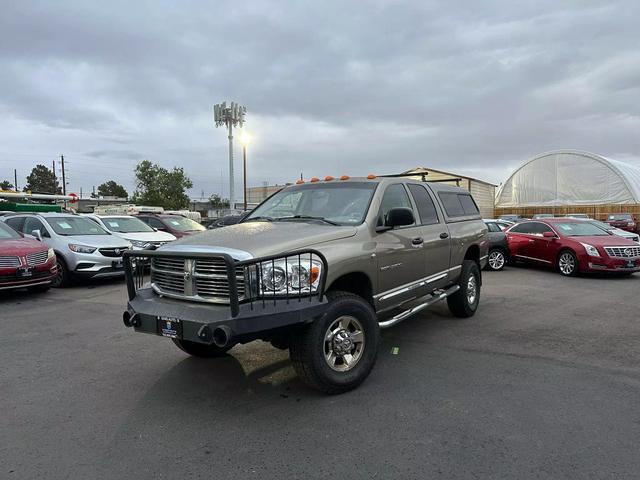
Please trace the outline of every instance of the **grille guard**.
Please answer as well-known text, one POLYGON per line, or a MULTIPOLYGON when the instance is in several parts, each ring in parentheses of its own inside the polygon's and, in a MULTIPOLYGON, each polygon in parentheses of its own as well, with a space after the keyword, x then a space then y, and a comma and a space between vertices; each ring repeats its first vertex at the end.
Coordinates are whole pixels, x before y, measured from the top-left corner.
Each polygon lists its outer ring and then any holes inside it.
MULTIPOLYGON (((327 261, 323 254, 316 250, 310 249, 305 249, 280 254, 241 261, 235 261, 229 254, 208 252, 178 252, 150 250, 129 250, 124 252, 123 258, 128 296, 130 301, 136 297, 137 291, 145 285, 145 267, 149 265, 152 258, 172 258, 200 260, 222 260, 225 266, 229 292, 229 306, 232 317, 237 317, 240 311, 240 302, 236 274, 236 267, 248 267, 255 266, 259 269, 261 264, 268 262, 274 263, 277 261, 292 257, 298 257, 298 262, 303 265, 307 262, 311 263, 314 257, 322 262, 322 267, 316 292, 304 293, 291 290, 287 287, 286 293, 265 295, 261 294, 262 279, 260 275, 251 277, 250 280, 257 280, 256 292, 254 296, 252 285, 247 285, 245 297, 241 302, 250 304, 252 309, 260 306, 264 307, 271 302, 275 305, 277 300, 296 301, 300 302, 305 301, 313 302, 314 298, 320 303, 323 298, 327 273, 327 261), (136 259, 135 264, 131 261, 136 259)), ((227 306, 224 304, 214 304, 218 306, 227 306)))

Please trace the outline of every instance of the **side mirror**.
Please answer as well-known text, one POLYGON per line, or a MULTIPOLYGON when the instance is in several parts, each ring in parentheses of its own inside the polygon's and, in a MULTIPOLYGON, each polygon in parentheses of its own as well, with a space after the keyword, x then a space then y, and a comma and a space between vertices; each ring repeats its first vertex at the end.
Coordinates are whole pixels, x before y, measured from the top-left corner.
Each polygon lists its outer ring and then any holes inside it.
POLYGON ((39 230, 32 230, 31 233, 32 236, 39 241, 43 242, 42 241, 42 238, 41 231, 39 230))
POLYGON ((154 232, 157 232, 159 230, 155 227, 152 227, 154 232))
POLYGON ((544 233, 543 231, 543 237, 546 238, 554 238, 556 237, 555 233, 549 231, 545 231, 544 233))
POLYGON ((415 223, 415 219, 412 210, 408 208, 399 207, 397 208, 393 208, 387 213, 385 225, 388 227, 393 228, 404 226, 411 225, 415 223))

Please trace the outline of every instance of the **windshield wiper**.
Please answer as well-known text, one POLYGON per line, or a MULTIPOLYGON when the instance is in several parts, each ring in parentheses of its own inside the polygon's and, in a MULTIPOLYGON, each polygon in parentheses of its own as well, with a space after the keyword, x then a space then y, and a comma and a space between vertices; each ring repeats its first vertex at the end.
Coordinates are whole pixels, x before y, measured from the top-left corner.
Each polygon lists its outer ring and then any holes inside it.
POLYGON ((321 221, 331 225, 337 226, 340 225, 339 223, 332 221, 320 216, 295 215, 294 216, 284 217, 279 217, 275 220, 281 221, 279 220, 299 220, 297 219, 306 220, 312 220, 321 221))
POLYGON ((273 217, 265 216, 258 216, 254 217, 250 217, 243 220, 243 224, 245 222, 257 220, 263 221, 262 220, 270 222, 274 221, 274 219, 273 217))

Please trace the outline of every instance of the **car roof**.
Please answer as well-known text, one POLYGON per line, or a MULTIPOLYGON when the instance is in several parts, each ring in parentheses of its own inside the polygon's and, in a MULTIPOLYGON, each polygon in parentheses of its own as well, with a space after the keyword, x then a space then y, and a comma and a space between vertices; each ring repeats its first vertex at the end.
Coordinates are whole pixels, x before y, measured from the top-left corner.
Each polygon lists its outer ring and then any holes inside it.
POLYGON ((47 212, 15 212, 15 215, 10 216, 39 216, 48 218, 65 217, 80 217, 80 215, 73 213, 69 213, 47 212))

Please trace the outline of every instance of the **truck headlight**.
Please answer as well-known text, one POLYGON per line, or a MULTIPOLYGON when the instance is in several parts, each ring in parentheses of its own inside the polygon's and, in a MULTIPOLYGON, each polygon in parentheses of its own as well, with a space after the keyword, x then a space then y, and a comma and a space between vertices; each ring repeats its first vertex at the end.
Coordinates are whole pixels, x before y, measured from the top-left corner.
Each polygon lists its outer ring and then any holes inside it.
POLYGON ((580 243, 585 249, 588 255, 596 257, 600 257, 600 253, 598 252, 597 248, 592 245, 584 243, 580 243))
POLYGON ((49 248, 47 252, 47 259, 51 259, 51 258, 55 257, 55 253, 53 249, 51 248, 49 248))
POLYGON ((271 261, 261 262, 257 267, 250 267, 249 280, 255 280, 259 278, 259 293, 263 295, 280 295, 288 293, 292 294, 307 293, 312 293, 318 290, 322 269, 322 263, 317 257, 304 255, 300 257, 296 256, 288 257, 271 261))
POLYGON ((98 247, 92 247, 84 245, 72 244, 68 244, 69 249, 74 252, 78 253, 82 253, 89 254, 94 252, 97 248, 98 247))

